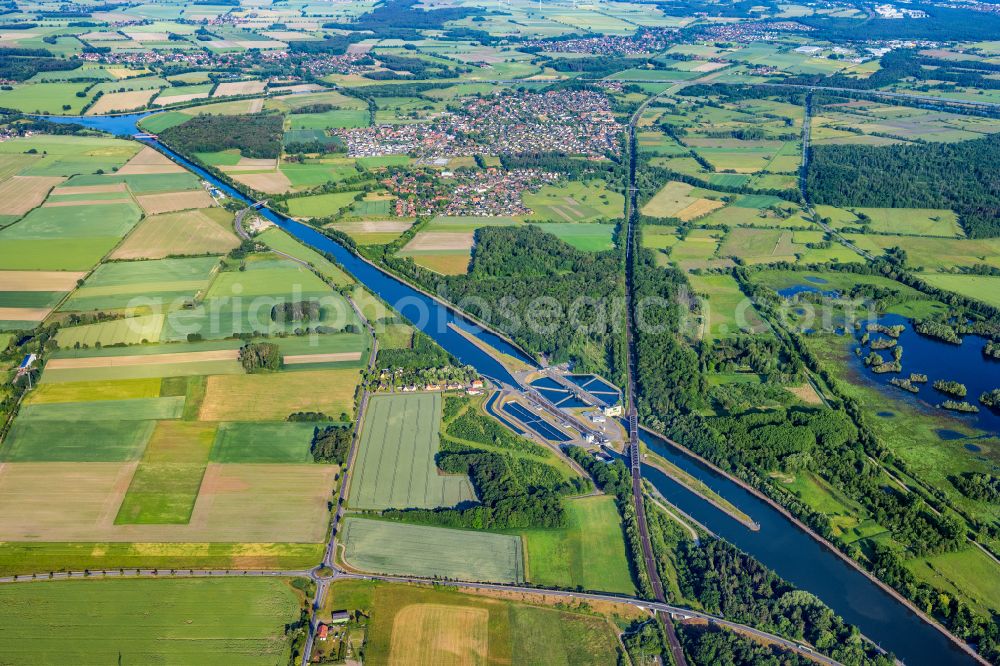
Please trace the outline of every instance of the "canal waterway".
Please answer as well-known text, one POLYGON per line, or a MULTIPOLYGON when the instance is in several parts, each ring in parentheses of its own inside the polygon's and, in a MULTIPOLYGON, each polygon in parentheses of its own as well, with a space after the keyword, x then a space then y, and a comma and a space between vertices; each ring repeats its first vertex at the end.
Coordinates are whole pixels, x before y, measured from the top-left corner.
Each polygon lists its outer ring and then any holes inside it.
MULTIPOLYGON (((648 432, 641 431, 641 438, 651 449, 691 474, 752 517, 761 527, 754 533, 653 468, 644 465, 643 473, 669 501, 722 537, 747 552, 797 586, 812 593, 872 639, 910 665, 936 666, 973 663, 971 658, 905 606, 821 544, 775 508, 732 481, 648 432)), ((431 298, 363 260, 319 231, 264 208, 260 214, 313 248, 331 255, 343 268, 465 364, 472 365, 482 374, 517 387, 517 383, 501 364, 448 326, 450 322, 486 341, 492 347, 530 363, 534 363, 506 341, 482 329, 431 298)), ((57 122, 74 122, 120 135, 136 134, 136 123, 147 114, 114 117, 48 118, 57 122)), ((150 143, 233 198, 251 203, 245 196, 161 144, 150 143)))

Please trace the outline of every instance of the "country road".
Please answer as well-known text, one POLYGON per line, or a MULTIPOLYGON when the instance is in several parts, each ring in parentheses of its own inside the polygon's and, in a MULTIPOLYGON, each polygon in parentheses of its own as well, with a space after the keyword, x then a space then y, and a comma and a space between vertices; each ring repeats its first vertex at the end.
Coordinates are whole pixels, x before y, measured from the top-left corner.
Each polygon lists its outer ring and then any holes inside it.
POLYGON ((181 578, 204 577, 294 577, 309 578, 317 582, 317 591, 328 588, 329 584, 338 580, 367 580, 406 584, 432 585, 484 591, 515 592, 584 601, 590 600, 625 604, 675 617, 682 620, 694 619, 749 635, 804 655, 820 663, 841 666, 839 662, 819 654, 803 644, 702 612, 664 603, 645 600, 633 597, 502 584, 430 579, 413 577, 350 573, 331 566, 332 574, 321 577, 317 568, 312 570, 274 570, 180 569, 176 570, 130 569, 61 572, 27 575, 0 577, 0 583, 42 584, 46 581, 119 578, 181 578))

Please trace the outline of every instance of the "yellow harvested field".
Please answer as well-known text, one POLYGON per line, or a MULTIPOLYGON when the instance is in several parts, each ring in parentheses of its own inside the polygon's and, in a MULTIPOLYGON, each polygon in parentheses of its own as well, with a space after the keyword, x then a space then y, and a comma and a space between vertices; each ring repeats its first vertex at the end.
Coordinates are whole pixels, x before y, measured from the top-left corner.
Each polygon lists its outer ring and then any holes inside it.
POLYGON ((724 202, 707 199, 698 199, 698 200, 679 211, 676 215, 681 221, 689 221, 703 216, 712 211, 725 206, 724 202))
POLYGON ((147 524, 115 525, 114 521, 138 463, 43 462, 43 463, 0 463, 0 512, 6 517, 0 524, 0 541, 94 541, 159 543, 222 542, 268 543, 283 542, 316 543, 324 540, 328 519, 327 503, 339 468, 333 465, 301 464, 208 464, 189 524, 147 524), (59 488, 58 498, 40 489, 59 488))
MULTIPOLYGON (((59 187, 53 191, 53 195, 69 195, 92 194, 127 192, 126 182, 120 182, 118 183, 112 183, 101 185, 81 186, 59 187)), ((115 173, 121 173, 121 169, 119 171, 115 173)))
POLYGON ((31 308, 9 307, 0 307, 0 320, 21 321, 41 321, 51 312, 51 308, 31 308))
POLYGON ((410 256, 416 264, 440 274, 445 275, 462 275, 468 272, 471 255, 450 253, 448 254, 423 254, 410 256))
POLYGON ((124 31, 124 34, 130 37, 133 41, 141 43, 148 42, 165 42, 169 40, 169 34, 164 32, 152 32, 130 31, 124 31))
POLYGON ((337 229, 349 233, 401 233, 406 231, 412 226, 412 222, 389 220, 384 220, 380 221, 364 221, 344 223, 339 223, 332 226, 337 229))
POLYGON ((100 199, 86 200, 75 199, 71 201, 46 201, 42 208, 63 207, 74 207, 91 205, 124 204, 130 204, 129 198, 121 198, 123 199, 109 200, 100 199))
POLYGON ((116 79, 121 79, 130 78, 150 73, 149 71, 144 69, 138 70, 122 66, 123 67, 109 67, 105 70, 116 79))
POLYGON ((211 97, 219 97, 258 94, 263 92, 265 88, 265 82, 260 80, 229 82, 219 84, 213 93, 211 97))
POLYGON ((22 215, 41 204, 47 195, 50 189, 65 179, 61 177, 29 176, 14 176, 0 184, 0 215, 22 215))
POLYGON ((168 97, 164 97, 161 93, 154 101, 154 105, 161 106, 185 102, 199 99, 208 98, 208 92, 201 92, 199 93, 181 94, 168 97))
POLYGON ((785 386, 785 389, 807 404, 816 405, 823 404, 821 399, 811 383, 807 383, 797 386, 785 386))
POLYGON ((112 254, 111 259, 156 259, 174 256, 213 253, 223 254, 239 245, 239 240, 233 232, 229 231, 209 217, 202 209, 148 216, 140 224, 112 254))
POLYGON ((362 352, 340 352, 338 353, 327 353, 300 355, 288 355, 283 358, 284 364, 289 365, 321 363, 348 361, 353 361, 360 360, 362 356, 362 352))
POLYGON ((27 394, 26 404, 45 404, 69 402, 134 399, 139 398, 155 398, 160 396, 161 378, 126 379, 107 381, 93 381, 41 384, 27 394))
POLYGON ((403 252, 412 251, 466 250, 472 248, 474 241, 474 232, 447 232, 421 231, 403 248, 403 252))
POLYGON ((277 169, 277 160, 264 158, 253 158, 241 157, 236 166, 243 167, 272 168, 277 169))
POLYGON ((158 93, 158 89, 141 90, 103 94, 84 114, 90 116, 122 111, 128 111, 146 106, 151 98, 158 93))
POLYGON ((335 369, 270 374, 216 375, 208 377, 206 394, 201 407, 199 418, 206 421, 251 421, 284 420, 292 413, 305 411, 322 412, 335 417, 342 413, 353 414, 355 390, 360 380, 360 371, 355 368, 335 369))
POLYGON ((458 666, 486 664, 488 660, 489 636, 489 610, 483 607, 453 606, 441 604, 412 604, 399 610, 393 620, 388 663, 392 666, 458 666))
POLYGON ((70 291, 76 288, 78 280, 84 278, 86 272, 57 271, 0 271, 0 285, 4 291, 21 292, 46 291, 70 291))
POLYGON ((671 181, 665 185, 642 207, 641 213, 656 217, 674 217, 680 212, 698 200, 698 198, 689 195, 694 188, 688 184, 675 181, 671 181))
POLYGON ((725 67, 729 64, 725 62, 705 62, 694 67, 692 71, 701 72, 711 72, 725 67))
POLYGON ((122 463, 37 462, 11 463, 0 463, 0 511, 5 518, 0 523, 0 541, 94 541, 109 540, 97 526, 111 526, 138 462, 122 463), (41 488, 59 488, 59 496, 57 500, 41 488))
POLYGON ((61 369, 72 369, 143 366, 167 364, 233 360, 238 360, 238 350, 222 350, 143 355, 118 356, 50 359, 47 363, 46 369, 56 370, 61 369))
POLYGON ((264 173, 236 173, 232 175, 233 179, 253 189, 270 194, 277 194, 287 192, 292 188, 292 184, 282 171, 273 171, 264 173))
POLYGON ((156 150, 147 146, 143 149, 116 172, 119 175, 156 174, 184 172, 184 169, 156 150))
POLYGON ((264 100, 262 97, 257 99, 249 100, 247 111, 249 113, 259 113, 263 108, 263 104, 264 100))
POLYGON ((214 206, 214 200, 207 191, 200 189, 180 192, 136 196, 136 200, 149 215, 199 208, 208 208, 214 206))

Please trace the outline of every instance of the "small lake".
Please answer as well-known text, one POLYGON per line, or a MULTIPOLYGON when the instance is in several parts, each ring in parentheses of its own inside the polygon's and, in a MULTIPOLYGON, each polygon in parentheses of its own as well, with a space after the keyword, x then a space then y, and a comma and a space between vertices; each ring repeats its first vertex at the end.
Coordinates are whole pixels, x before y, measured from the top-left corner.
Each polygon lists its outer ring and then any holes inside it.
POLYGON ((815 286, 801 284, 784 288, 777 291, 779 295, 785 298, 791 298, 797 295, 805 293, 813 293, 820 294, 827 297, 834 298, 839 297, 839 292, 832 290, 823 290, 815 286))
MULTIPOLYGON (((982 353, 986 340, 980 336, 965 335, 960 346, 921 335, 914 331, 912 324, 908 319, 899 315, 888 314, 878 317, 878 323, 890 326, 900 324, 906 327, 896 342, 903 348, 902 363, 903 373, 875 374, 863 365, 863 357, 867 355, 867 347, 861 358, 851 353, 854 366, 867 380, 892 397, 911 401, 924 409, 932 408, 951 397, 931 387, 935 380, 950 380, 960 382, 967 387, 966 401, 981 408, 978 414, 967 414, 950 411, 944 413, 970 425, 995 434, 1000 432, 1000 414, 979 403, 978 398, 984 392, 1000 387, 1000 362, 984 357, 982 353), (928 378, 927 384, 919 384, 920 392, 913 394, 888 384, 892 377, 908 377, 911 372, 925 374, 928 378)), ((943 428, 937 432, 942 439, 955 439, 965 435, 943 428)), ((891 348, 878 352, 891 361, 891 348)), ((871 332, 870 339, 883 339, 887 336, 871 332)))

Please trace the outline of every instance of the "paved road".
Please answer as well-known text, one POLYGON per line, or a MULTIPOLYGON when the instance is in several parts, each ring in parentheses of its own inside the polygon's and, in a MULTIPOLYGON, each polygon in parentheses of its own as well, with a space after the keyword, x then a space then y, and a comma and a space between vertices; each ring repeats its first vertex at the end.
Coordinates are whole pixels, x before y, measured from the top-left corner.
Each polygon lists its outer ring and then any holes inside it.
POLYGON ((294 577, 311 578, 325 589, 335 580, 374 580, 397 583, 433 585, 477 590, 534 594, 584 601, 591 600, 626 604, 671 615, 679 620, 694 619, 741 632, 807 655, 822 663, 839 666, 839 662, 817 654, 810 649, 776 635, 761 631, 705 613, 677 606, 625 596, 564 590, 553 590, 513 585, 455 581, 432 580, 414 577, 358 574, 332 567, 332 575, 321 576, 317 570, 261 570, 195 569, 172 570, 138 569, 60 572, 31 575, 0 577, 0 583, 28 583, 41 584, 48 580, 123 578, 252 577, 294 577))
MULTIPOLYGON (((341 484, 334 516, 331 522, 330 534, 322 563, 312 574, 317 586, 313 602, 306 640, 303 647, 302 665, 309 664, 315 642, 315 638, 319 623, 319 612, 325 604, 330 578, 326 576, 319 576, 317 570, 323 568, 331 569, 335 575, 341 573, 335 564, 336 541, 343 516, 348 489, 349 474, 353 467, 360 438, 364 416, 369 401, 370 393, 363 389, 359 402, 354 432, 345 465, 341 469, 341 484)), ((378 351, 378 342, 375 330, 370 321, 365 316, 352 298, 347 298, 360 321, 364 324, 371 337, 372 347, 368 363, 369 373, 374 369, 378 351)))

